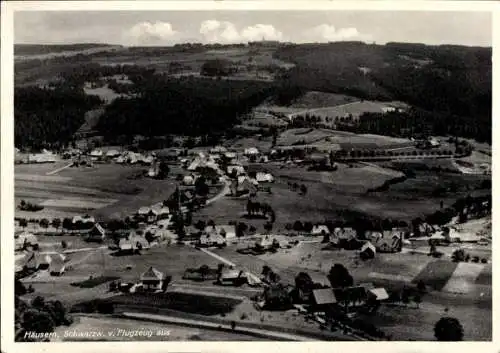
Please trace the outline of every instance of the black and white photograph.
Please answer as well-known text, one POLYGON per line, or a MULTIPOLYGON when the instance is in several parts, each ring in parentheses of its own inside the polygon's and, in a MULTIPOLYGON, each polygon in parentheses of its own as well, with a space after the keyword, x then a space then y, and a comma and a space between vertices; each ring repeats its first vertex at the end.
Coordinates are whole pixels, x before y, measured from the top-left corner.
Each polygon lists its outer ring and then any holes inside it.
MULTIPOLYGON (((13 261, 7 265, 13 283, 2 283, 2 292, 9 291, 12 320, 7 324, 15 342, 254 341, 372 341, 489 342, 493 341, 492 288, 492 159, 493 11, 433 10, 431 4, 419 9, 314 9, 259 9, 146 9, 137 4, 121 9, 22 9, 13 12, 11 48, 13 64, 11 115, 2 111, 2 122, 10 118, 12 155, 8 157, 12 194, 1 221, 10 225, 10 232, 2 234, 2 255, 8 251, 13 261)), ((2 173, 2 192, 9 177, 2 173)))

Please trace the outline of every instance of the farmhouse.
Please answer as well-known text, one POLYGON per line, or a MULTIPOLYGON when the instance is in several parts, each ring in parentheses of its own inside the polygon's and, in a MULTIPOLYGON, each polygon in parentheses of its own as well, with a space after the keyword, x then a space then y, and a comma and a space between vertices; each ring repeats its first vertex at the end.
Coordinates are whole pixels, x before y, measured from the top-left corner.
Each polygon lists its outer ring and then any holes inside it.
POLYGON ((99 149, 95 149, 91 151, 90 156, 93 160, 95 160, 99 159, 103 157, 103 151, 99 149))
POLYGON ((367 296, 369 300, 380 301, 388 300, 389 296, 385 288, 372 288, 367 291, 367 296))
POLYGON ((237 156, 235 152, 226 152, 225 154, 224 152, 224 156, 227 160, 231 160, 236 158, 237 156))
POLYGON ((222 285, 232 285, 236 286, 244 284, 247 280, 246 275, 243 271, 239 270, 226 270, 221 273, 217 280, 217 284, 222 285))
POLYGON ((205 235, 206 234, 210 234, 219 235, 223 237, 225 239, 232 239, 236 237, 236 227, 232 225, 216 225, 214 226, 206 226, 204 230, 205 235))
POLYGON ((106 157, 110 158, 114 158, 119 156, 120 154, 120 152, 114 149, 112 149, 106 152, 106 157))
POLYGON ((49 270, 49 273, 51 267, 53 263, 56 265, 63 263, 66 261, 66 256, 62 254, 58 253, 51 253, 49 254, 37 254, 35 255, 36 269, 41 270, 49 270))
POLYGON ((327 226, 325 225, 315 225, 312 230, 311 233, 313 235, 325 235, 330 234, 330 232, 327 226))
POLYGON ((376 232, 370 232, 366 237, 375 247, 378 252, 382 252, 389 253, 401 251, 402 244, 403 238, 403 232, 395 230, 390 231, 376 232))
POLYGON ((84 224, 94 224, 95 222, 95 218, 87 215, 83 216, 82 216, 77 215, 72 218, 72 223, 75 224, 78 222, 80 222, 84 224))
POLYGON ((337 304, 337 299, 332 289, 333 288, 323 288, 319 289, 314 289, 312 292, 312 298, 313 306, 315 311, 325 311, 327 308, 337 304))
POLYGON ((369 259, 374 258, 374 257, 376 253, 376 249, 374 245, 370 242, 368 240, 361 248, 360 253, 360 257, 363 259, 369 259))
POLYGON ((252 180, 249 178, 245 176, 240 176, 237 180, 233 180, 230 187, 231 193, 231 195, 236 196, 240 196, 246 194, 254 195, 257 191, 258 182, 255 181, 257 180, 252 180))
POLYGON ((36 154, 29 154, 27 159, 28 163, 54 163, 56 162, 56 158, 54 154, 50 153, 38 153, 36 154))
POLYGON ((23 232, 19 232, 14 235, 15 241, 15 250, 21 250, 28 246, 32 246, 40 244, 39 243, 37 238, 34 234, 24 231, 23 232))
POLYGON ((199 240, 198 245, 202 247, 209 247, 216 246, 220 247, 226 245, 226 239, 220 234, 213 232, 209 233, 205 233, 201 235, 199 240))
POLYGON ((353 228, 342 228, 339 227, 335 228, 331 237, 330 241, 335 244, 339 244, 342 242, 351 241, 351 240, 356 238, 357 233, 356 232, 353 228))
POLYGON ((187 175, 183 177, 183 182, 182 180, 183 185, 190 186, 194 185, 195 181, 195 177, 192 175, 187 175))
POLYGON ((264 182, 272 183, 274 182, 274 178, 272 174, 268 173, 261 172, 257 172, 255 178, 256 181, 260 183, 266 183, 264 182))
POLYGON ((104 228, 98 223, 95 223, 93 228, 86 234, 86 241, 102 242, 105 238, 106 233, 104 228))
POLYGON ((232 171, 236 171, 235 172, 237 176, 244 175, 246 174, 245 168, 243 166, 239 165, 229 165, 227 168, 227 173, 228 175, 232 175, 234 172, 232 171))
POLYGON ((141 274, 140 279, 141 284, 144 289, 148 291, 159 291, 163 289, 164 283, 166 278, 165 274, 159 271, 153 267, 151 267, 147 270, 141 274))
POLYGON ((222 146, 216 146, 210 149, 210 153, 215 154, 222 154, 227 152, 227 148, 226 148, 222 146))
POLYGON ((51 264, 49 268, 49 271, 51 276, 59 276, 63 274, 65 272, 66 268, 64 261, 56 260, 54 260, 51 264))
POLYGON ((244 155, 249 157, 254 156, 256 156, 260 154, 259 150, 255 147, 249 147, 251 148, 246 148, 244 151, 244 155))

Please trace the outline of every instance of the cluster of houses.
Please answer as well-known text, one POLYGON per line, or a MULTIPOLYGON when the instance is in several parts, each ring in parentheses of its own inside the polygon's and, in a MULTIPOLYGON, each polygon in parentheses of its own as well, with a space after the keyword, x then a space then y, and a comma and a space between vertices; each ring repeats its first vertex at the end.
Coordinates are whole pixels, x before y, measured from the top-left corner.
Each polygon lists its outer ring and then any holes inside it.
POLYGON ((52 152, 44 149, 39 153, 25 153, 21 152, 18 148, 15 148, 15 153, 14 160, 15 164, 35 164, 50 163, 54 163, 58 160, 58 156, 52 152))

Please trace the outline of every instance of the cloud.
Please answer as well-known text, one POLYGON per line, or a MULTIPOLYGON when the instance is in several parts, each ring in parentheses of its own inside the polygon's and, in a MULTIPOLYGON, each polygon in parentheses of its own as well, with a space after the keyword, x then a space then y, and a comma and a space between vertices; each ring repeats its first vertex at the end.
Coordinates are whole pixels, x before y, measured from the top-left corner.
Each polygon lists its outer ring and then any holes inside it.
POLYGON ((157 21, 156 23, 146 22, 137 23, 126 32, 126 37, 130 40, 134 42, 134 44, 149 44, 153 42, 169 41, 179 33, 173 29, 172 25, 168 22, 157 21))
POLYGON ((228 21, 206 20, 201 23, 199 31, 205 41, 212 43, 236 43, 260 40, 264 38, 267 40, 282 40, 283 34, 271 25, 265 24, 258 24, 251 26, 247 26, 239 31, 233 23, 228 21))
POLYGON ((340 41, 359 40, 363 41, 372 40, 370 35, 360 33, 357 29, 353 27, 336 29, 333 25, 326 24, 322 24, 305 31, 304 36, 304 41, 318 42, 331 41, 340 41))
POLYGON ((247 27, 242 30, 241 35, 249 41, 257 41, 262 40, 263 37, 266 40, 283 40, 283 34, 271 25, 261 24, 256 25, 247 27))

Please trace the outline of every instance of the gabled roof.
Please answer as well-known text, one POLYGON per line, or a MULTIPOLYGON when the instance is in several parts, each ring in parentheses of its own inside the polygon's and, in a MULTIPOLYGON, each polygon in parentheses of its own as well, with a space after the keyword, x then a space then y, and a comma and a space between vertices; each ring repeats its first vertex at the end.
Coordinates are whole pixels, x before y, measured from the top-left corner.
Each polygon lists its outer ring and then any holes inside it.
POLYGON ((370 293, 375 296, 375 299, 378 300, 385 300, 389 298, 389 296, 385 288, 372 288, 374 289, 370 289, 369 292, 370 293))
POLYGON ((224 271, 221 275, 220 279, 222 280, 227 279, 225 280, 235 279, 240 277, 241 271, 237 270, 227 270, 229 271, 224 271))
POLYGON ((333 289, 333 291, 338 302, 341 302, 346 300, 357 301, 366 299, 366 297, 367 293, 365 287, 356 286, 352 287, 333 289))
POLYGON ((328 304, 333 304, 337 303, 337 299, 334 294, 332 288, 325 288, 323 289, 316 289, 312 292, 315 303, 319 305, 328 304))
POLYGON ((102 235, 103 237, 105 234, 105 230, 99 223, 95 223, 91 233, 98 234, 102 235))
POLYGON ((147 215, 145 214, 149 213, 150 209, 149 207, 143 206, 144 207, 140 207, 137 213, 141 215, 147 215))
POLYGON ((140 281, 149 280, 161 280, 164 278, 164 274, 153 267, 151 267, 143 273, 140 278, 142 280, 140 281))
POLYGON ((372 243, 368 241, 368 242, 365 243, 361 248, 361 252, 363 252, 367 250, 371 250, 374 253, 376 253, 376 248, 372 243))
POLYGON ((320 234, 324 232, 324 233, 329 234, 330 232, 327 226, 325 225, 315 225, 317 226, 313 226, 312 233, 313 234, 320 234))

